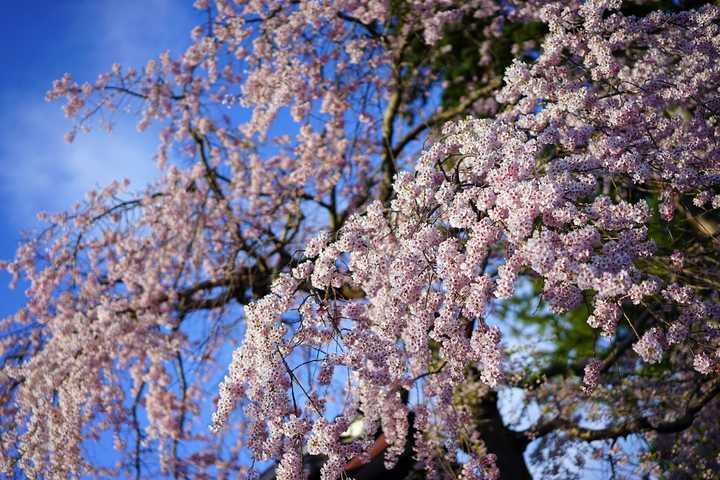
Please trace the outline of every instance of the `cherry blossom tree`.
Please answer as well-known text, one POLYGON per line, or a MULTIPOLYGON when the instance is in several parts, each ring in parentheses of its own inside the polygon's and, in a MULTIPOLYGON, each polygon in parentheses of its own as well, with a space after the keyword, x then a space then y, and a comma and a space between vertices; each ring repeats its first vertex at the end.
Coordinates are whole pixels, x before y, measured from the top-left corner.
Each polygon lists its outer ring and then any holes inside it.
POLYGON ((607 474, 712 479, 720 470, 720 268, 720 9, 714 2, 587 0, 450 1, 196 0, 203 21, 192 32, 192 45, 178 58, 165 53, 138 70, 117 65, 93 82, 77 83, 69 74, 54 83, 47 99, 60 100, 74 125, 66 138, 107 123, 114 111, 137 112, 139 131, 159 131, 158 180, 141 189, 121 180, 92 193, 68 212, 40 215, 46 227, 21 245, 14 260, 2 266, 27 287, 27 305, 2 322, 0 349, 0 460, 5 475, 33 478, 97 477, 252 478, 272 464, 276 479, 367 477, 367 462, 384 464, 380 478, 520 478, 584 477, 599 464, 607 474), (113 461, 103 463, 88 453, 87 445, 102 442, 114 448, 113 461))

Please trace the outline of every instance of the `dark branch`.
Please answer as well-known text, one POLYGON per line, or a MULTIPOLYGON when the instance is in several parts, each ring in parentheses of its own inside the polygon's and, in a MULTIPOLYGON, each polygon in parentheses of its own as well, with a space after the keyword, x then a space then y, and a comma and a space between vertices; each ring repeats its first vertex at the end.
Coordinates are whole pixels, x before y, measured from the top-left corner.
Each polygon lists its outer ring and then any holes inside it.
POLYGON ((649 417, 641 416, 627 420, 615 426, 601 429, 591 429, 578 426, 576 422, 560 417, 551 420, 534 429, 531 433, 535 436, 540 437, 555 431, 561 431, 572 437, 587 441, 604 440, 611 440, 637 433, 652 431, 663 434, 676 433, 682 432, 691 426, 699 412, 720 393, 720 380, 716 380, 710 384, 705 392, 691 403, 682 415, 674 420, 655 423, 649 417))

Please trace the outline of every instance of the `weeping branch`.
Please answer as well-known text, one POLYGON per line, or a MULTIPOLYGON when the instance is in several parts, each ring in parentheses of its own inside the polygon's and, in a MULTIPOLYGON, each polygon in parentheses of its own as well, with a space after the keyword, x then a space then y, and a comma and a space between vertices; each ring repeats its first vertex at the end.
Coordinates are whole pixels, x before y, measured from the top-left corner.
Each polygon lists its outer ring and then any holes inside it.
POLYGON ((134 459, 135 479, 140 480, 141 476, 141 444, 143 437, 138 418, 137 411, 146 384, 143 382, 137 392, 131 409, 133 427, 135 432, 135 444, 134 459))

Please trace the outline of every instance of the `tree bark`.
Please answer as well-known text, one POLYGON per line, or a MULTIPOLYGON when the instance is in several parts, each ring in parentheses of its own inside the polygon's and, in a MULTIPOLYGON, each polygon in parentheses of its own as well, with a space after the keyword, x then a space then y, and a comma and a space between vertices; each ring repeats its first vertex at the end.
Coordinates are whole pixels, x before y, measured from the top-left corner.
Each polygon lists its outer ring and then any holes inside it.
POLYGON ((529 441, 519 432, 511 430, 505 426, 497 405, 498 400, 496 392, 491 391, 482 397, 479 403, 473 406, 473 412, 476 423, 475 427, 479 431, 488 451, 496 455, 496 463, 503 479, 514 480, 528 480, 532 478, 525 462, 524 453, 529 441))
MULTIPOLYGON (((508 429, 504 424, 497 406, 497 394, 489 391, 480 401, 472 407, 475 425, 487 447, 488 452, 495 454, 502 479, 509 480, 532 480, 524 458, 524 452, 529 442, 521 433, 508 429)), ((405 450, 392 470, 386 470, 384 466, 384 451, 374 457, 370 462, 352 470, 346 472, 348 478, 355 480, 405 480, 413 470, 416 462, 413 458, 414 432, 414 416, 411 411, 409 418, 409 430, 405 450)), ((325 460, 324 456, 305 455, 303 459, 304 466, 309 474, 309 480, 318 480, 320 476, 320 469, 325 460)), ((275 480, 275 467, 273 466, 261 475, 260 480, 275 480)))

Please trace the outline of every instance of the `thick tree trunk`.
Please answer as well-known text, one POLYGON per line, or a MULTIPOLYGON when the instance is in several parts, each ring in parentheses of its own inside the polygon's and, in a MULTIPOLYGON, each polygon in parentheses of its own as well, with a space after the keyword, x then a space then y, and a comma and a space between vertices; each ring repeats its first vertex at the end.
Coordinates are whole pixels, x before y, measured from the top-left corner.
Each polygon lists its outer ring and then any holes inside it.
MULTIPOLYGON (((531 477, 526 465, 523 454, 529 442, 522 435, 507 428, 504 424, 497 406, 497 394, 489 391, 477 404, 473 405, 473 413, 475 424, 489 452, 497 455, 497 463, 503 480, 530 480, 531 477)), ((347 472, 347 477, 356 480, 402 480, 407 478, 415 466, 413 455, 414 433, 414 415, 410 412, 409 423, 410 429, 404 451, 399 460, 392 470, 385 470, 384 465, 384 452, 377 455, 368 463, 347 472)), ((320 469, 325 459, 321 456, 307 455, 302 459, 306 469, 309 473, 309 480, 318 480, 320 476, 320 469)), ((261 475, 261 480, 275 480, 275 468, 272 467, 261 475)))
POLYGON ((520 434, 507 428, 504 424, 497 405, 497 393, 491 391, 484 396, 479 403, 474 406, 473 411, 476 422, 476 426, 489 452, 497 455, 497 465, 500 470, 502 478, 508 480, 528 480, 532 478, 525 462, 524 453, 529 441, 520 434))

